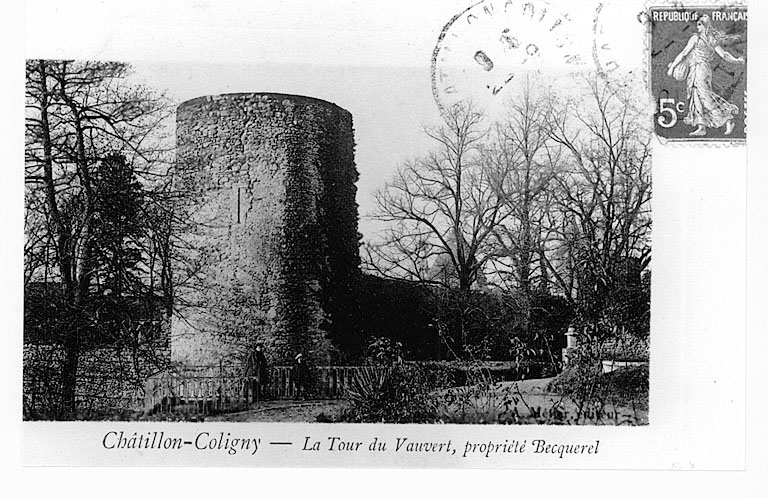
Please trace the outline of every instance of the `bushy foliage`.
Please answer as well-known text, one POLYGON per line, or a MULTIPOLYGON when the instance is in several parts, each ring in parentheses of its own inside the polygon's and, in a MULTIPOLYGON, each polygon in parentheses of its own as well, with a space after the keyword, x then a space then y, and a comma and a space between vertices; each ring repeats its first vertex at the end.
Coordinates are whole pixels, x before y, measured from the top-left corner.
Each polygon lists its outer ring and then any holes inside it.
POLYGON ((607 396, 610 401, 621 404, 631 406, 637 409, 648 409, 649 387, 649 368, 647 364, 643 365, 629 366, 620 368, 605 375, 608 388, 607 396))
POLYGON ((528 300, 510 291, 473 290, 463 296, 460 292, 415 282, 408 282, 363 275, 359 295, 359 326, 339 347, 345 351, 344 360, 357 363, 370 356, 366 346, 384 338, 401 343, 403 358, 415 360, 439 359, 486 360, 513 360, 518 356, 512 341, 515 337, 521 340, 532 350, 527 360, 556 362, 565 343, 564 333, 573 316, 571 306, 564 298, 544 292, 534 293, 528 300))
POLYGON ((618 267, 611 278, 598 279, 586 286, 579 300, 573 325, 578 329, 583 330, 592 340, 601 340, 619 335, 632 337, 639 340, 647 339, 650 332, 650 283, 651 273, 647 270, 641 273, 639 269, 632 270, 633 266, 640 266, 636 259, 628 258, 617 263, 618 267))
POLYGON ((569 363, 565 370, 549 384, 548 390, 566 396, 574 402, 578 409, 577 417, 593 415, 598 419, 611 413, 615 414, 615 409, 618 405, 629 406, 635 411, 648 408, 649 378, 647 365, 623 367, 609 373, 603 373, 600 357, 600 347, 596 344, 581 346, 571 353, 569 363))
POLYGON ((618 425, 624 424, 635 425, 647 423, 641 411, 647 410, 648 387, 647 376, 647 367, 625 368, 604 375, 595 363, 584 360, 577 368, 571 368, 548 387, 558 394, 553 395, 526 390, 521 392, 519 383, 498 383, 489 378, 474 377, 465 385, 441 393, 442 403, 438 420, 442 423, 469 424, 483 424, 618 425))
POLYGON ((416 423, 436 422, 441 399, 432 392, 436 389, 450 385, 450 381, 440 369, 422 367, 415 365, 399 365, 391 368, 368 368, 361 371, 346 396, 349 406, 342 414, 342 421, 349 422, 416 423))
POLYGON ((569 397, 575 401, 580 411, 600 403, 602 397, 601 395, 605 389, 601 363, 599 357, 599 348, 595 345, 584 345, 570 352, 568 365, 561 374, 554 379, 548 386, 549 390, 569 397))
POLYGON ((411 358, 422 359, 431 357, 439 345, 439 338, 436 330, 429 325, 435 311, 430 303, 431 290, 426 285, 383 278, 370 275, 362 275, 357 299, 359 306, 357 320, 360 326, 347 332, 347 337, 338 343, 351 361, 356 363, 366 356, 366 348, 372 339, 385 337, 403 344, 403 349, 411 358))
POLYGON ((439 419, 442 423, 465 424, 551 424, 558 425, 568 423, 568 415, 563 405, 559 403, 554 404, 546 410, 536 407, 529 406, 526 402, 524 394, 520 392, 516 384, 500 386, 492 383, 483 382, 477 384, 465 386, 447 393, 444 397, 444 404, 439 419))
POLYGON ((375 337, 370 343, 366 351, 365 363, 375 365, 386 366, 403 362, 403 347, 402 343, 387 337, 375 337))

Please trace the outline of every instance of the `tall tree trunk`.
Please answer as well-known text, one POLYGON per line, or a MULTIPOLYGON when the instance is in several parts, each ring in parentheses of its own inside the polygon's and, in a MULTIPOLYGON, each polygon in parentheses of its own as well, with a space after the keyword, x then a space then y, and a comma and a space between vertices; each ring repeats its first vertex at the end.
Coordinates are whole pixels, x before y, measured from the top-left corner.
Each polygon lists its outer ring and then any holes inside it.
POLYGON ((65 331, 64 344, 64 360, 62 366, 62 411, 61 416, 68 417, 74 414, 76 410, 77 371, 79 366, 80 352, 80 329, 82 325, 80 319, 81 311, 77 309, 77 306, 70 305, 68 316, 69 328, 65 331))
POLYGON ((66 412, 74 413, 77 407, 76 402, 77 375, 81 350, 81 331, 86 324, 85 310, 90 291, 92 272, 94 264, 92 251, 93 245, 91 232, 94 207, 93 189, 85 147, 85 140, 82 120, 79 109, 74 101, 67 93, 65 87, 66 83, 62 77, 60 81, 62 97, 71 110, 74 121, 76 138, 75 162, 79 179, 83 190, 85 204, 82 230, 79 237, 80 245, 73 248, 74 259, 77 264, 73 282, 74 292, 71 300, 72 326, 68 329, 64 340, 65 356, 62 372, 63 405, 66 412))
MULTIPOLYGON (((58 207, 55 185, 53 175, 52 142, 48 109, 50 102, 50 90, 48 86, 48 76, 47 63, 41 60, 38 64, 38 68, 40 76, 41 135, 43 150, 43 173, 48 211, 54 231, 55 245, 57 253, 68 317, 77 316, 77 294, 73 272, 72 245, 71 235, 68 228, 64 223, 58 207)), ((71 326, 65 331, 64 346, 64 359, 62 367, 62 395, 59 416, 65 417, 74 411, 76 404, 76 393, 77 369, 79 361, 79 323, 70 321, 71 326)))

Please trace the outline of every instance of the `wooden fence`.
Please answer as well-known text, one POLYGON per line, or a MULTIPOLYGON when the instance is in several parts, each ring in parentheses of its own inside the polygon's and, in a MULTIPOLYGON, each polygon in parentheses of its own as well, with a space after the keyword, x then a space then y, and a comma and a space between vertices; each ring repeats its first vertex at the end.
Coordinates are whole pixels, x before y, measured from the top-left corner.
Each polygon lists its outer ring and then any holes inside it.
MULTIPOLYGON (((268 380, 260 389, 257 387, 261 379, 239 375, 235 368, 219 367, 191 367, 179 372, 165 372, 148 379, 145 387, 144 410, 146 414, 178 412, 207 414, 245 410, 250 408, 252 403, 258 403, 265 400, 282 400, 294 398, 298 393, 293 368, 289 366, 277 366, 269 368, 268 380)), ((380 370, 376 367, 322 366, 311 369, 310 377, 304 390, 304 397, 315 399, 340 399, 360 375, 363 370, 380 370)))

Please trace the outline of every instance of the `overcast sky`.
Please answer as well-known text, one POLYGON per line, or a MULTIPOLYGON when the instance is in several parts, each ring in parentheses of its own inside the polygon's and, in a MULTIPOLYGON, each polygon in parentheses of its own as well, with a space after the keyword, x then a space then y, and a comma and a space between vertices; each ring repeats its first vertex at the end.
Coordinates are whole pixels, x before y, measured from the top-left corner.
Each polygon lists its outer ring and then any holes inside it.
MULTIPOLYGON (((414 2, 364 0, 320 2, 133 2, 125 3, 82 1, 63 3, 31 1, 27 7, 27 57, 109 59, 129 62, 134 66, 136 78, 159 90, 166 91, 176 104, 197 96, 235 92, 272 92, 305 95, 330 101, 353 113, 356 142, 356 163, 360 176, 357 199, 360 209, 362 234, 369 239, 376 227, 364 217, 374 210, 373 192, 388 180, 398 165, 427 151, 432 146, 422 127, 440 124, 440 116, 432 94, 430 75, 432 54, 440 32, 452 17, 474 3, 463 0, 447 0, 414 2)), ((590 48, 597 0, 559 2, 572 19, 574 37, 590 48)), ((621 3, 622 8, 603 9, 603 19, 622 18, 605 24, 618 34, 630 23, 637 24, 628 13, 639 11, 642 5, 635 1, 621 3)), ((628 58, 642 64, 642 47, 631 46, 620 49, 635 55, 628 58)), ((626 38, 609 34, 618 48, 626 38)), ((512 85, 504 89, 507 96, 515 93, 512 85)))

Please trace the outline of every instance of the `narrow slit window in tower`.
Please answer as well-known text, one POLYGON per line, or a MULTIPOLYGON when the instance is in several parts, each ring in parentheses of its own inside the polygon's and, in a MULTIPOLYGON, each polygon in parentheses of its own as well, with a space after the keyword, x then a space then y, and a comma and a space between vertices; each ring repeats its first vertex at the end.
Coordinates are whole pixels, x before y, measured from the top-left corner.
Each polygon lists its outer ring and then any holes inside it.
POLYGON ((241 201, 242 191, 241 187, 237 187, 237 211, 236 215, 237 217, 236 219, 238 224, 242 223, 241 222, 241 201))
POLYGON ((246 199, 245 185, 232 185, 230 197, 231 215, 232 225, 240 225, 244 223, 245 214, 244 203, 246 199))

